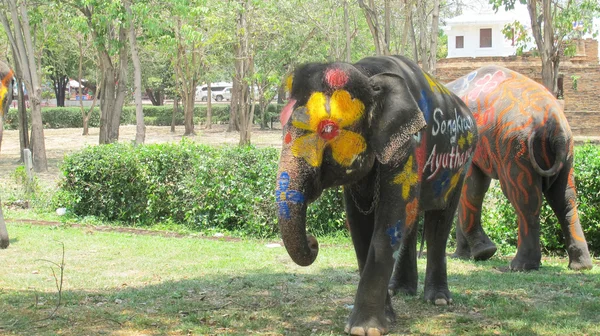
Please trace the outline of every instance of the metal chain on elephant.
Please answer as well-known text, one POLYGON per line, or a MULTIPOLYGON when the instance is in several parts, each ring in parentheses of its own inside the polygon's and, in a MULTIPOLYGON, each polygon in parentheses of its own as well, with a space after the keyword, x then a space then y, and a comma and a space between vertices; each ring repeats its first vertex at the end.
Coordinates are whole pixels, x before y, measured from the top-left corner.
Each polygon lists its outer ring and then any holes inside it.
POLYGON ((361 214, 366 215, 364 216, 368 215, 373 212, 377 205, 379 201, 380 176, 379 165, 377 165, 376 176, 374 192, 373 200, 371 205, 369 209, 365 211, 359 206, 358 202, 355 197, 353 191, 352 193, 352 188, 348 188, 349 192, 350 195, 353 201, 355 206, 361 214))

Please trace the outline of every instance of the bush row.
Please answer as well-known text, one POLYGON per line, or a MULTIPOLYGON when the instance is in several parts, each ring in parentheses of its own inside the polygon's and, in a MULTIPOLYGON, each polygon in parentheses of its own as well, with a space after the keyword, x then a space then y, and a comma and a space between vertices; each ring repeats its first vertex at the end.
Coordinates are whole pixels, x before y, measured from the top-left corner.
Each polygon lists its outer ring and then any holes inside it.
MULTIPOLYGON (((63 176, 55 201, 57 206, 64 206, 78 216, 94 215, 112 221, 119 221, 127 225, 146 225, 165 221, 184 225, 193 230, 224 229, 258 237, 271 237, 277 234, 277 210, 274 191, 279 151, 272 148, 265 149, 232 147, 214 148, 184 140, 178 144, 155 144, 134 147, 130 145, 118 144, 88 147, 81 151, 67 156, 61 168, 63 176)), ((328 234, 343 227, 341 191, 332 189, 310 208, 308 214, 309 221, 319 224, 310 231, 319 234, 328 234)))
MULTIPOLYGON (((46 108, 42 108, 42 118, 45 128, 78 128, 83 127, 83 119, 79 107, 50 107, 46 108)), ((145 124, 155 126, 170 126, 172 121, 173 106, 143 106, 145 124)), ((212 106, 212 117, 211 119, 213 123, 226 123, 229 121, 230 105, 216 104, 212 106)), ((131 125, 136 124, 135 106, 124 106, 121 118, 121 125, 131 125)), ((5 118, 5 129, 17 129, 18 125, 18 109, 10 109, 5 118)), ((194 107, 194 123, 204 123, 206 120, 207 109, 206 105, 198 105, 194 107)), ((100 119, 100 110, 96 106, 90 116, 89 127, 98 127, 100 119)), ((271 104, 267 109, 267 120, 278 114, 282 107, 281 105, 271 104)), ((184 119, 184 112, 180 106, 176 114, 176 125, 183 125, 184 119)), ((255 123, 260 123, 260 108, 256 105, 255 112, 255 123)))
MULTIPOLYGON (((213 228, 244 232, 249 235, 262 237, 275 235, 277 214, 274 193, 278 156, 277 150, 270 148, 214 148, 185 141, 178 144, 147 145, 136 147, 120 144, 90 147, 66 157, 61 169, 64 175, 58 201, 79 216, 92 215, 133 225, 144 225, 162 221, 171 221, 198 230, 213 228)), ((578 189, 579 215, 587 239, 594 253, 600 253, 600 146, 585 145, 576 147, 575 166, 576 185, 578 189)), ((513 250, 517 242, 517 226, 514 211, 496 183, 488 191, 483 213, 484 228, 492 240, 506 249, 513 250)), ((328 190, 310 207, 307 216, 308 228, 314 234, 329 234, 343 229, 345 217, 341 192, 337 189, 328 190)), ((547 252, 564 251, 563 237, 557 220, 549 206, 545 203, 541 212, 542 230, 542 247, 547 252)))

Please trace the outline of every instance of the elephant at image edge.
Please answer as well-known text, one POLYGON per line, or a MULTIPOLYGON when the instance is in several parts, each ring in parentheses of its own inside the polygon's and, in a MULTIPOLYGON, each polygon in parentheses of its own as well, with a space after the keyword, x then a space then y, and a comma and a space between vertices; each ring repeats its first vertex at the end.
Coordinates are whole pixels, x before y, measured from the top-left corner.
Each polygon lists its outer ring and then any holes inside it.
MULTIPOLYGON (((10 103, 12 100, 12 93, 13 85, 12 87, 13 72, 4 62, 0 61, 0 148, 1 148, 4 123, 4 116, 8 110, 10 103)), ((9 238, 5 223, 3 216, 2 210, 0 207, 0 248, 3 249, 9 247, 9 238)), ((1 201, 0 206, 1 208, 1 201)))
POLYGON ((476 117, 480 137, 479 142, 466 178, 458 211, 458 220, 456 228, 457 249, 454 256, 482 260, 490 258, 496 252, 496 247, 484 232, 481 223, 481 210, 483 199, 492 178, 499 180, 502 191, 515 209, 518 219, 518 251, 510 266, 514 270, 533 270, 539 268, 541 261, 540 234, 540 222, 539 218, 543 194, 557 217, 564 235, 569 257, 569 269, 591 269, 592 264, 586 241, 580 223, 577 211, 576 192, 573 170, 573 137, 562 108, 552 94, 540 84, 516 72, 497 66, 486 66, 445 85, 463 99, 476 117))
POLYGON ((344 330, 354 335, 378 335, 387 333, 391 322, 395 320, 388 285, 397 258, 395 290, 415 295, 417 290, 416 225, 420 212, 424 212, 425 235, 429 248, 426 271, 424 296, 427 301, 442 305, 452 302, 447 282, 445 251, 467 166, 477 140, 477 129, 473 116, 461 100, 419 68, 415 63, 404 57, 385 56, 366 58, 356 63, 307 64, 298 68, 287 83, 291 94, 289 103, 282 109, 283 142, 277 178, 276 200, 279 210, 279 222, 282 238, 289 255, 298 265, 307 266, 313 263, 318 254, 318 243, 314 237, 306 234, 306 206, 319 197, 325 188, 343 186, 346 214, 358 262, 360 277, 353 308, 344 330))

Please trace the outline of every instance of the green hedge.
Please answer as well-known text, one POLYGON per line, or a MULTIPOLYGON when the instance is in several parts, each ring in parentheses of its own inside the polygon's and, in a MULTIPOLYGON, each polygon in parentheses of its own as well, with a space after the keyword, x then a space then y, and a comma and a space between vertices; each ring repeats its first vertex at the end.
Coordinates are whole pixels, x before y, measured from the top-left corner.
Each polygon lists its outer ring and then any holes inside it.
MULTIPOLYGON (((575 147, 574 172, 578 197, 578 212, 583 230, 590 249, 596 255, 600 254, 600 146, 587 144, 575 147)), ((504 250, 514 250, 517 243, 517 218, 513 208, 503 194, 498 183, 494 183, 486 195, 482 217, 484 228, 489 237, 504 250)), ((560 225, 550 206, 544 200, 540 215, 541 223, 541 244, 544 252, 558 253, 562 254, 565 250, 564 240, 560 225)))
MULTIPOLYGON (((83 127, 83 121, 80 109, 79 107, 46 107, 42 109, 42 118, 45 128, 79 128, 83 127)), ((171 126, 173 107, 171 106, 143 106, 145 124, 155 126, 171 126)), ((230 106, 223 104, 216 104, 212 106, 212 123, 227 123, 229 120, 230 106)), ((121 125, 132 125, 136 123, 135 110, 135 106, 124 106, 121 118, 121 125)), ((5 118, 5 129, 17 129, 18 125, 18 113, 17 109, 10 109, 5 118)), ((194 123, 204 123, 206 120, 207 107, 204 105, 196 105, 194 109, 194 123)), ((91 114, 89 125, 91 127, 99 127, 100 111, 97 106, 91 114)), ((277 115, 283 106, 272 104, 267 109, 268 120, 273 116, 277 115)), ((184 119, 184 112, 180 105, 176 118, 176 125, 183 125, 184 119)), ((260 108, 256 105, 255 116, 255 123, 259 123, 260 115, 260 108)))
MULTIPOLYGON (((213 229, 224 229, 258 237, 271 237, 277 234, 277 211, 274 194, 279 151, 272 148, 265 149, 232 147, 214 148, 186 141, 177 144, 154 144, 135 147, 130 145, 118 144, 88 147, 81 151, 67 156, 61 168, 63 176, 55 201, 57 206, 65 206, 73 213, 79 216, 93 215, 108 220, 121 222, 126 225, 147 225, 159 222, 173 222, 198 231, 213 229)), ((311 232, 318 234, 326 234, 344 228, 344 219, 341 192, 336 189, 325 193, 321 199, 309 208, 308 217, 311 232)))

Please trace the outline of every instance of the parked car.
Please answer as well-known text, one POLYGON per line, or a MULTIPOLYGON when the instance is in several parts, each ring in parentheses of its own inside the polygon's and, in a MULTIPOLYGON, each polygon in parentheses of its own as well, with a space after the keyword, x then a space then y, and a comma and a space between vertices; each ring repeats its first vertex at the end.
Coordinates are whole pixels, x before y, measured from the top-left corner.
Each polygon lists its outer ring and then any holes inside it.
POLYGON ((217 93, 213 92, 213 96, 216 101, 219 102, 224 100, 229 101, 231 100, 231 93, 232 87, 226 87, 225 89, 217 93))
MULTIPOLYGON (((223 82, 216 83, 211 83, 211 95, 214 100, 218 101, 227 100, 231 99, 231 94, 230 92, 232 85, 231 83, 223 82), (224 90, 228 89, 228 94, 224 94, 224 90)), ((196 92, 196 100, 203 101, 203 102, 207 101, 208 93, 207 94, 208 89, 207 84, 197 87, 196 92)))

